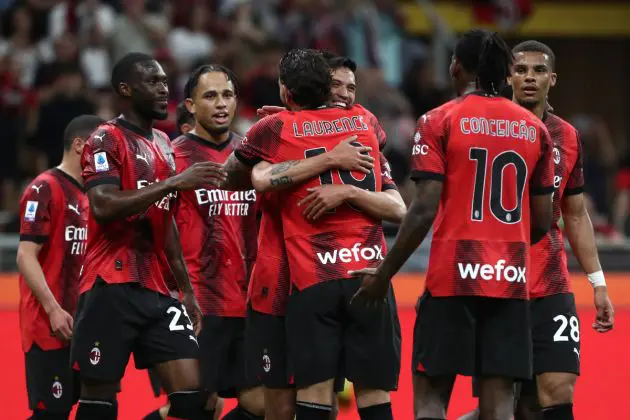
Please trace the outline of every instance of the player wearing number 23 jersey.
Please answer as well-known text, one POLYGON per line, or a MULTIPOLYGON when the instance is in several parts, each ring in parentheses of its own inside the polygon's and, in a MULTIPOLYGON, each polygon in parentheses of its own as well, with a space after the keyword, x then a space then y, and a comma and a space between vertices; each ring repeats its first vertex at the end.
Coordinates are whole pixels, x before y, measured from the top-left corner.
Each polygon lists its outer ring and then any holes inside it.
POLYGON ((504 98, 477 93, 470 93, 427 113, 419 119, 412 153, 412 180, 443 180, 443 189, 434 223, 429 267, 426 278, 426 290, 420 301, 415 330, 413 362, 415 371, 426 371, 430 376, 455 373, 466 374, 499 375, 516 378, 528 378, 531 374, 531 337, 527 305, 530 264, 530 195, 547 195, 553 192, 553 171, 552 150, 548 130, 533 114, 504 98), (429 337, 445 345, 438 358, 436 346, 426 344, 429 337), (476 348, 478 355, 462 355, 461 348, 476 348), (469 325, 468 319, 477 321, 469 325))
MULTIPOLYGON (((388 297, 388 304, 369 311, 361 305, 349 305, 349 301, 360 285, 359 280, 348 275, 348 271, 377 265, 386 251, 381 222, 373 219, 356 208, 343 204, 315 222, 307 220, 298 204, 309 193, 308 189, 324 184, 351 184, 370 191, 381 191, 383 183, 381 171, 372 171, 368 175, 341 170, 328 171, 300 185, 278 193, 281 203, 282 226, 290 270, 292 290, 287 313, 287 338, 295 385, 305 387, 337 377, 340 366, 344 366, 347 378, 368 388, 388 390, 396 389, 400 359, 400 342, 396 333, 399 329, 394 310, 388 310, 395 305, 392 292, 388 297), (331 322, 322 322, 323 318, 331 319, 331 322)), ((309 158, 331 150, 339 143, 352 135, 356 135, 358 144, 371 147, 375 167, 380 168, 380 150, 384 144, 385 136, 373 115, 358 104, 349 109, 323 107, 315 110, 286 111, 264 118, 252 127, 234 154, 243 163, 252 166, 262 160, 272 163, 309 158)))

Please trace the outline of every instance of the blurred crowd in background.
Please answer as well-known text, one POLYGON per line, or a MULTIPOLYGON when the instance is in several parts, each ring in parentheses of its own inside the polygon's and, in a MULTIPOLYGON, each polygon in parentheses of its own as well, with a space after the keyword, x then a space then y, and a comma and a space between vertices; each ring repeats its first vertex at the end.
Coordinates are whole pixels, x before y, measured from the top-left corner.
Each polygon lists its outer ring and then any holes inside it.
MULTIPOLYGON (((243 134, 256 118, 255 109, 263 105, 281 105, 277 84, 277 65, 283 53, 291 47, 308 47, 328 50, 351 57, 359 65, 357 101, 376 114, 388 135, 387 151, 396 181, 403 187, 408 173, 408 158, 416 119, 428 110, 450 99, 452 93, 443 76, 435 75, 429 38, 410 37, 404 30, 399 2, 391 0, 120 0, 0 0, 0 181, 0 231, 13 233, 19 231, 18 202, 22 188, 34 175, 58 163, 62 154, 62 134, 67 123, 78 114, 93 113, 107 119, 117 116, 117 104, 109 83, 111 65, 126 53, 136 51, 154 54, 170 77, 171 117, 156 126, 175 136, 174 109, 182 99, 183 86, 191 69, 202 63, 220 63, 234 70, 240 81, 239 111, 233 130, 243 134)), ((630 197, 630 176, 620 169, 630 164, 619 158, 624 152, 617 147, 626 141, 614 139, 603 118, 591 115, 565 116, 580 130, 585 152, 585 173, 591 205, 591 213, 601 241, 623 242, 630 197)))

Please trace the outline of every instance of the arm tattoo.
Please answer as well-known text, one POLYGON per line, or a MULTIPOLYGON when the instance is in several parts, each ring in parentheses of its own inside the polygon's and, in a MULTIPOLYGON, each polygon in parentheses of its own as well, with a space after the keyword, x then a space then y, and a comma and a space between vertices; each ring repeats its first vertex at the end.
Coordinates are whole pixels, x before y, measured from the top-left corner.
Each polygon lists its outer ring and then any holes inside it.
POLYGON ((281 176, 283 177, 275 178, 271 178, 269 183, 273 186, 282 185, 288 185, 293 183, 293 181, 291 177, 287 176, 281 176))
MULTIPOLYGON (((297 160, 290 160, 292 161, 288 161, 277 164, 272 167, 271 175, 277 175, 284 172, 288 171, 291 167, 295 166, 300 162, 297 160)), ((274 185, 273 183, 272 181, 272 185, 274 185)))

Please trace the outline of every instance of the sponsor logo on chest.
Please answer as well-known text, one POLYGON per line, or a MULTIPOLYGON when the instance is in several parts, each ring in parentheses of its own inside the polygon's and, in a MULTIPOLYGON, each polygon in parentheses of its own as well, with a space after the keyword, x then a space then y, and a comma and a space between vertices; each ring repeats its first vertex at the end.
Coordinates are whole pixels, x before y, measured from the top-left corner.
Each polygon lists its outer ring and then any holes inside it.
POLYGON ((251 214, 253 206, 256 200, 256 194, 255 190, 241 191, 230 191, 218 189, 198 189, 194 191, 197 204, 201 207, 208 206, 208 216, 211 217, 223 215, 228 216, 247 216, 251 214))

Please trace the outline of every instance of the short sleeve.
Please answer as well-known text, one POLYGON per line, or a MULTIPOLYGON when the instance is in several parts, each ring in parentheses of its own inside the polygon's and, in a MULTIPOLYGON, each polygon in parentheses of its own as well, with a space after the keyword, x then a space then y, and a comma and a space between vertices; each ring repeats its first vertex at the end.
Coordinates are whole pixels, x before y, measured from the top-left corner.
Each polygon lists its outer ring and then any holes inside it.
POLYGON ((550 135, 546 127, 542 125, 538 127, 541 132, 540 138, 541 150, 541 155, 534 169, 530 182, 530 195, 546 195, 551 194, 555 191, 554 184, 555 168, 553 158, 553 149, 550 135))
POLYGON ((577 155, 575 163, 571 172, 565 188, 564 195, 574 195, 578 194, 583 193, 584 189, 583 159, 583 154, 582 147, 579 135, 576 130, 575 134, 575 138, 577 145, 577 155))
POLYGON ((272 163, 278 163, 275 161, 280 145, 280 137, 283 126, 283 121, 280 116, 282 113, 268 116, 255 123, 248 131, 246 135, 235 149, 234 153, 238 160, 244 164, 251 167, 262 161, 266 161, 272 163))
POLYGON ((387 135, 385 131, 382 127, 376 116, 366 109, 364 107, 364 110, 368 125, 372 127, 376 136, 379 146, 379 150, 383 150, 386 145, 387 141, 387 135))
POLYGON ((411 161, 411 179, 416 180, 434 180, 443 181, 446 173, 446 155, 447 131, 445 126, 447 120, 444 116, 437 112, 435 113, 428 113, 422 116, 418 119, 417 126, 413 141, 411 161))
POLYGON ((51 185, 45 181, 36 180, 30 184, 24 192, 20 202, 20 240, 33 242, 41 244, 46 242, 50 234, 53 193, 51 189, 51 185))
POLYGON ((380 152, 380 165, 382 184, 382 191, 385 191, 393 189, 396 190, 398 189, 392 177, 391 172, 391 168, 389 163, 384 155, 380 152))
POLYGON ((85 183, 85 188, 88 189, 98 185, 107 184, 120 185, 121 167, 123 159, 120 143, 113 127, 109 126, 102 126, 89 137, 84 148, 81 161, 82 173, 85 183))

